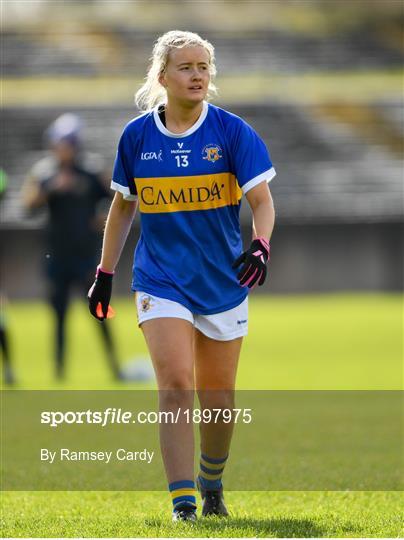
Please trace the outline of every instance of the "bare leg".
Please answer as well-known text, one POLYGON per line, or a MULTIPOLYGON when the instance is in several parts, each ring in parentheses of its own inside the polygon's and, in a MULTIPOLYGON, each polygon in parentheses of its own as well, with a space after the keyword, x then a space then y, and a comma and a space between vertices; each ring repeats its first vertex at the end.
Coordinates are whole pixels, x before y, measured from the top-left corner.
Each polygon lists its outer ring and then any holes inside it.
MULTIPOLYGON (((236 375, 242 341, 242 337, 229 341, 218 341, 209 338, 195 329, 195 364, 196 386, 200 403, 201 409, 210 409, 214 408, 225 409, 234 409, 234 394, 236 375)), ((200 423, 201 445, 201 453, 212 458, 223 458, 228 455, 233 429, 233 422, 228 423, 220 422, 200 423)))
MULTIPOLYGON (((160 411, 177 411, 180 406, 181 410, 192 409, 194 396, 193 326, 186 320, 175 318, 159 318, 145 322, 141 325, 151 357, 156 375, 159 392, 160 411)), ((184 415, 180 415, 181 422, 174 424, 160 424, 160 442, 163 459, 169 484, 186 479, 194 479, 194 440, 192 423, 186 423, 184 415)))

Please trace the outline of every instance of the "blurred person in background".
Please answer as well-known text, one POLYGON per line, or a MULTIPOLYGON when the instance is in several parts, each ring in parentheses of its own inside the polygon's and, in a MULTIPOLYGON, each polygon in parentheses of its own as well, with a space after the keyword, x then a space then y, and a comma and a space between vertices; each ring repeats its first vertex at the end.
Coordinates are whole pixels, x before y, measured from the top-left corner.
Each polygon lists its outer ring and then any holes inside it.
MULTIPOLYGON (((15 384, 15 377, 12 365, 10 347, 9 332, 6 314, 5 312, 7 300, 6 296, 2 289, 0 289, 0 347, 2 352, 3 364, 3 380, 5 384, 10 385, 15 384)), ((7 175, 5 171, 0 168, 0 201, 5 194, 7 187, 7 175)))
MULTIPOLYGON (((127 123, 119 143, 111 187, 116 191, 106 224, 102 256, 94 284, 89 291, 89 311, 100 320, 107 319, 114 272, 139 203, 142 233, 136 248, 132 290, 136 292, 137 316, 153 361, 159 390, 159 403, 162 411, 193 411, 194 390, 197 389, 201 410, 233 410, 236 373, 242 341, 248 330, 248 290, 265 282, 269 257, 269 242, 274 224, 274 210, 268 182, 276 175, 267 150, 259 135, 242 119, 207 102, 208 93, 215 90, 212 79, 215 74, 214 49, 210 43, 191 32, 172 31, 160 37, 154 48, 153 59, 145 85, 137 93, 137 106, 146 113, 127 123), (253 213, 252 242, 243 253, 239 219, 240 204, 244 193, 253 213)), ((172 521, 194 521, 196 517, 196 489, 194 479, 194 436, 192 423, 182 418, 177 424, 160 424, 160 443, 173 505, 172 521)), ((224 501, 222 479, 232 438, 234 417, 229 421, 220 415, 218 421, 200 422, 201 444, 200 467, 197 482, 203 501, 202 515, 228 516, 224 501)))
MULTIPOLYGON (((110 198, 110 193, 106 183, 107 177, 101 156, 84 151, 82 139, 82 121, 79 116, 67 113, 56 119, 45 132, 45 139, 50 148, 49 154, 33 166, 23 187, 23 206, 31 212, 44 207, 48 209, 46 271, 49 284, 49 299, 55 315, 55 365, 57 378, 63 378, 65 371, 66 338, 65 325, 71 290, 76 284, 82 290, 87 290, 93 279, 93 269, 99 255, 99 239, 106 213, 100 209, 100 202, 110 198)), ((108 325, 98 325, 105 348, 110 368, 115 378, 120 378, 120 372, 112 336, 108 325)))

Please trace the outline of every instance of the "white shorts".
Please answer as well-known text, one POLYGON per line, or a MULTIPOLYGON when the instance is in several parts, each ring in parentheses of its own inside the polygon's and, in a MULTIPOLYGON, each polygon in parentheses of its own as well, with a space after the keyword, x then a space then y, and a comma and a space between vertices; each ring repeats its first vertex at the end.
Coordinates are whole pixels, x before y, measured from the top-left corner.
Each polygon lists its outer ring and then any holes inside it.
POLYGON ((203 334, 212 339, 222 341, 229 341, 247 335, 248 331, 248 297, 240 304, 234 308, 220 313, 209 315, 194 314, 188 309, 179 303, 171 300, 159 297, 143 292, 137 291, 135 295, 137 309, 138 323, 139 327, 144 322, 152 319, 170 317, 183 319, 188 321, 203 334))

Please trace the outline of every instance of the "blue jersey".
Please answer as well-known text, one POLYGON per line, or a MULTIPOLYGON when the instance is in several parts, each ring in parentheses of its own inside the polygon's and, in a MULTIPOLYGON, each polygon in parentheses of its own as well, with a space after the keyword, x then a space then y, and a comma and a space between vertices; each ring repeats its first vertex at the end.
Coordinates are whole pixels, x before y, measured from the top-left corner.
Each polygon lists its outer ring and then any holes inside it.
POLYGON ((183 134, 174 134, 163 125, 157 109, 142 115, 128 123, 121 137, 114 166, 112 188, 122 193, 125 199, 132 200, 138 199, 141 218, 141 234, 135 253, 132 289, 178 302, 197 314, 213 314, 228 310, 240 304, 247 295, 247 290, 239 285, 232 264, 242 251, 239 217, 242 194, 264 181, 269 181, 276 175, 264 143, 254 130, 239 117, 204 101, 202 112, 197 122, 183 134))

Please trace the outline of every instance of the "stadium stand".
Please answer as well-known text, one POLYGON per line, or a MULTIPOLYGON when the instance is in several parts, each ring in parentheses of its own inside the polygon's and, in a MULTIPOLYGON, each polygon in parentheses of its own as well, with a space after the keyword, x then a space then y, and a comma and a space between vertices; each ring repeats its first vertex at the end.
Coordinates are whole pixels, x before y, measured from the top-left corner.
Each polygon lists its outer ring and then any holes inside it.
MULTIPOLYGON (((370 105, 365 109, 372 112, 365 132, 358 128, 358 123, 350 124, 345 117, 337 123, 328 111, 321 108, 273 105, 260 106, 242 105, 232 107, 233 112, 239 114, 255 127, 264 138, 270 148, 278 174, 271 187, 277 203, 278 220, 286 222, 306 220, 319 221, 363 221, 367 222, 396 220, 403 216, 402 199, 402 161, 398 149, 403 140, 395 121, 388 121, 400 114, 400 103, 370 105), (389 138, 385 127, 383 138, 378 136, 380 111, 384 111, 384 121, 388 126, 389 138)), ((2 112, 6 132, 3 147, 3 165, 12 180, 7 197, 3 203, 2 226, 30 227, 36 224, 24 218, 21 212, 19 190, 29 168, 42 154, 42 134, 47 125, 62 111, 53 109, 7 109, 2 112)), ((133 109, 104 108, 75 111, 80 113, 84 120, 91 148, 105 156, 112 167, 117 140, 123 127, 137 112, 133 109)))
MULTIPOLYGON (((218 52, 218 69, 222 74, 259 72, 284 73, 302 73, 313 70, 318 71, 388 69, 401 68, 404 54, 381 36, 359 31, 324 37, 298 35, 277 30, 265 31, 244 31, 242 41, 237 33, 229 31, 205 31, 202 35, 213 42, 218 52)), ((138 73, 144 72, 154 42, 158 34, 154 31, 142 31, 120 25, 96 30, 91 27, 65 33, 57 32, 44 28, 23 32, 9 30, 3 31, 3 76, 21 77, 38 74, 95 76, 100 75, 138 73)))
MULTIPOLYGON (((21 96, 9 101, 2 111, 2 166, 9 176, 8 190, 1 203, 0 235, 7 241, 6 273, 11 297, 35 297, 40 294, 41 282, 39 268, 43 261, 40 239, 41 218, 29 219, 21 210, 20 189, 27 171, 43 154, 43 130, 60 114, 68 110, 82 115, 86 128, 84 135, 89 149, 102 154, 112 167, 117 142, 123 126, 137 114, 128 96, 118 93, 110 100, 108 85, 125 78, 124 85, 144 77, 153 42, 162 31, 175 26, 199 31, 216 45, 218 70, 228 91, 237 83, 237 98, 219 103, 245 118, 264 138, 270 149, 278 174, 271 186, 277 211, 271 291, 298 292, 314 290, 398 290, 402 287, 403 163, 404 128, 402 103, 403 13, 398 1, 374 2, 374 9, 368 10, 365 2, 274 2, 269 14, 262 2, 236 1, 228 22, 223 15, 229 12, 229 4, 218 1, 213 14, 192 11, 198 3, 177 2, 177 13, 166 3, 155 2, 140 10, 125 8, 128 4, 84 0, 64 10, 62 3, 53 8, 46 2, 7 5, 14 12, 4 19, 2 41, 2 73, 8 93, 24 85, 22 96, 35 92, 37 80, 50 81, 55 94, 51 101, 39 100, 40 105, 28 105, 21 96), (61 76, 80 83, 72 107, 63 102, 70 87, 59 95, 57 89, 61 76), (80 100, 80 93, 91 81, 90 99, 97 94, 97 79, 105 78, 102 88, 110 102, 80 100), (30 253, 31 283, 25 283, 25 252, 30 253), (271 75, 277 80, 271 95, 261 85, 271 84, 271 75), (306 101, 301 94, 323 86, 322 94, 312 93, 306 101), (243 94, 243 81, 254 81, 243 94), (332 96, 327 92, 334 85, 332 96)), ((244 232, 248 235, 250 219, 244 203, 242 219, 244 232)), ((117 282, 117 290, 127 294, 128 275, 117 282)), ((131 254, 128 247, 123 256, 129 275, 131 254)))

